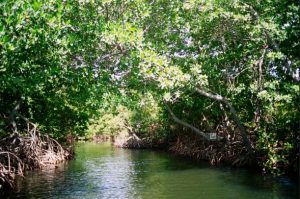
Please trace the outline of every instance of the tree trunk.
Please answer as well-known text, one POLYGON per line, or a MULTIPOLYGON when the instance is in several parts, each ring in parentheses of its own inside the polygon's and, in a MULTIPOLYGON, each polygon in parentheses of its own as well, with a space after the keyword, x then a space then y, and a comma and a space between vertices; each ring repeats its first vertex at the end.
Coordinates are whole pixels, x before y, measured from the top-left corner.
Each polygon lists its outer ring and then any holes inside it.
POLYGON ((228 134, 229 136, 227 138, 228 141, 236 139, 235 138, 234 130, 233 128, 230 121, 229 122, 229 118, 224 107, 222 103, 220 103, 220 109, 223 111, 224 115, 225 119, 224 117, 224 121, 227 131, 229 132, 228 134))
POLYGON ((209 136, 205 133, 201 131, 197 128, 191 125, 186 122, 183 121, 178 118, 177 118, 168 105, 166 105, 167 109, 169 112, 172 118, 175 122, 180 124, 188 128, 189 128, 195 132, 199 135, 203 137, 204 139, 208 141, 210 140, 209 136))
MULTIPOLYGON (((263 70, 262 68, 265 55, 266 51, 266 49, 264 49, 261 57, 257 65, 258 69, 257 89, 257 94, 259 94, 263 89, 263 70)), ((262 116, 261 100, 257 98, 256 102, 255 119, 255 127, 254 131, 257 132, 259 130, 260 126, 261 114, 262 116)))
POLYGON ((252 150, 252 147, 249 139, 247 136, 247 135, 246 131, 239 118, 235 109, 228 100, 223 97, 224 96, 219 95, 215 95, 202 90, 198 88, 196 88, 197 93, 198 93, 204 96, 221 102, 225 104, 229 108, 234 120, 236 123, 238 127, 244 143, 248 152, 250 153, 254 152, 252 150))
POLYGON ((20 100, 22 99, 18 100, 16 105, 12 110, 9 115, 8 122, 8 128, 12 130, 14 132, 12 133, 17 133, 17 125, 15 119, 16 121, 16 115, 18 110, 19 110, 21 103, 22 100, 20 100))

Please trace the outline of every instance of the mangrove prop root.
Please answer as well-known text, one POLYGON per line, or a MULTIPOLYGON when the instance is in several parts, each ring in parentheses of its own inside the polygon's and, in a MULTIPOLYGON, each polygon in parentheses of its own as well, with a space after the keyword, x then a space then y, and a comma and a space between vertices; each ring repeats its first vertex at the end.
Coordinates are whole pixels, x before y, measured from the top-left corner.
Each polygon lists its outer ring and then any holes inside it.
POLYGON ((235 166, 240 166, 247 165, 251 159, 248 159, 247 153, 242 142, 223 142, 219 141, 215 142, 206 142, 202 140, 204 139, 196 138, 192 139, 188 136, 180 135, 177 140, 169 149, 170 151, 183 156, 191 157, 195 159, 202 160, 208 160, 211 165, 218 165, 224 163, 231 164, 235 166))
POLYGON ((55 165, 63 162, 68 159, 72 158, 72 153, 62 147, 56 140, 51 138, 48 136, 40 134, 34 125, 33 128, 28 131, 28 136, 20 136, 19 134, 15 134, 7 138, 0 140, 0 188, 14 188, 14 179, 16 175, 23 176, 23 172, 26 170, 31 170, 37 168, 42 168, 55 165))

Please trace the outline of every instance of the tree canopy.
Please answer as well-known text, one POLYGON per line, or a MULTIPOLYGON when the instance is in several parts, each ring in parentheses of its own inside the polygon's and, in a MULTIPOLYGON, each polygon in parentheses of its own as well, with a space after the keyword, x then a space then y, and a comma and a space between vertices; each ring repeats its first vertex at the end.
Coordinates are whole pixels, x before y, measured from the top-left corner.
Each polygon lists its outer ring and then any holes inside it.
POLYGON ((299 126, 300 40, 300 8, 299 1, 275 0, 249 0, 237 1, 227 0, 191 1, 139 0, 76 0, 72 1, 54 0, 7 0, 0 3, 0 101, 0 134, 4 136, 26 127, 22 118, 27 118, 38 125, 43 132, 58 138, 71 134, 80 135, 115 134, 129 127, 142 137, 166 138, 172 136, 172 125, 176 122, 180 126, 194 131, 204 139, 209 139, 209 132, 216 132, 220 127, 231 133, 225 139, 229 142, 233 142, 235 136, 241 137, 247 152, 253 151, 265 154, 264 167, 275 170, 282 164, 291 163, 292 159, 290 155, 297 147, 299 140, 299 126))

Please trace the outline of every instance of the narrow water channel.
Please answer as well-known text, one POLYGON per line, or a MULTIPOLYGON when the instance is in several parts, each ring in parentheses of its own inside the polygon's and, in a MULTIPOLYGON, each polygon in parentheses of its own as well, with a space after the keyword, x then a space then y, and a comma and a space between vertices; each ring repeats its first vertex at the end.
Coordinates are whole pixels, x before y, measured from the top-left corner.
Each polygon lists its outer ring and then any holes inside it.
POLYGON ((10 198, 83 198, 140 199, 165 199, 198 199, 293 199, 298 197, 297 185, 286 178, 274 178, 263 176, 241 169, 219 168, 213 168, 206 164, 197 163, 162 152, 146 150, 131 150, 114 148, 108 143, 101 144, 89 143, 79 143, 76 147, 76 158, 70 162, 55 169, 30 172, 25 179, 19 181, 19 189, 18 193, 11 194, 10 198))

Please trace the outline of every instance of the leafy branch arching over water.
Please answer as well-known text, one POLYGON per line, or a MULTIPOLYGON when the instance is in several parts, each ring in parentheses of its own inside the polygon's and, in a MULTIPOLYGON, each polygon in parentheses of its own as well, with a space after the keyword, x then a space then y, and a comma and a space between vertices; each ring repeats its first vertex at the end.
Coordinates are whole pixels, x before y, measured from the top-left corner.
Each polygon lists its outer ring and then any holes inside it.
MULTIPOLYGON (((141 140, 147 140, 148 146, 155 146, 175 142, 192 150, 190 143, 198 139, 202 155, 191 155, 220 161, 239 162, 250 152, 252 161, 272 172, 278 173, 289 168, 296 170, 299 144, 299 68, 300 36, 299 1, 275 1, 271 0, 227 1, 218 0, 202 1, 188 1, 108 0, 104 1, 92 0, 59 1, 49 0, 8 0, 0 3, 0 51, 1 55, 0 68, 0 133, 2 137, 9 136, 14 132, 20 134, 26 131, 26 124, 20 115, 39 126, 41 132, 52 137, 62 139, 67 136, 98 136, 104 134, 108 136, 123 132, 137 136, 141 140), (220 138, 203 143, 201 136, 194 139, 194 136, 183 122, 214 138, 220 138), (173 114, 170 115, 165 103, 168 103, 173 114), (208 149, 212 155, 204 156, 208 149)), ((176 146, 172 149, 182 149, 176 146)))

